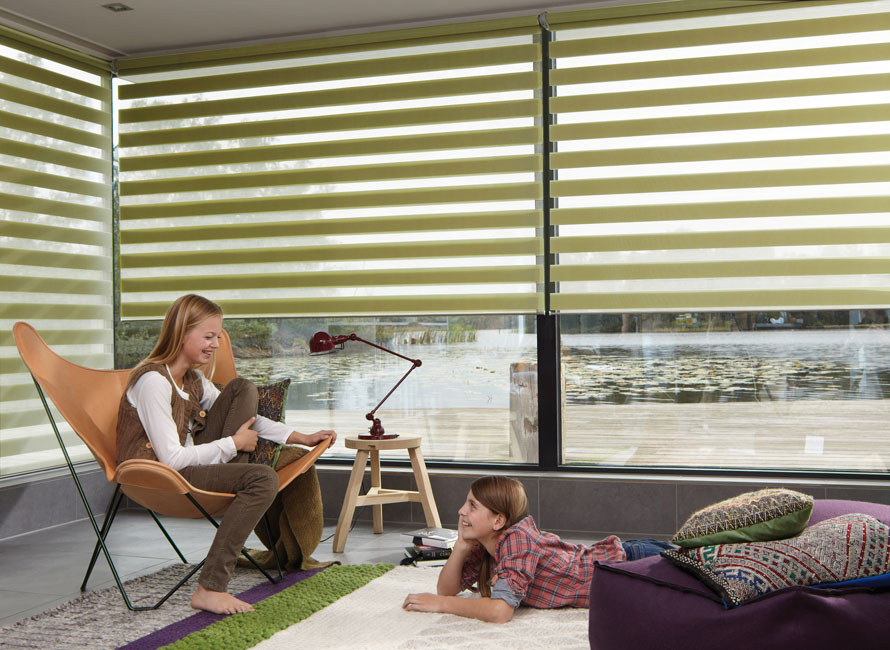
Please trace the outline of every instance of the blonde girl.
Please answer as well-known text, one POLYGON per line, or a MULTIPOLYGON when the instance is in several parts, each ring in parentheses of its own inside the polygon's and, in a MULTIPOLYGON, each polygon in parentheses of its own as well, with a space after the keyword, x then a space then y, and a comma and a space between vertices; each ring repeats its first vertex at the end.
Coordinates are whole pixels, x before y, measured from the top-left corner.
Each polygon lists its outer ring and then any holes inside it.
POLYGON ((197 369, 202 366, 212 369, 222 330, 222 312, 219 306, 203 297, 191 294, 177 299, 167 311, 158 341, 151 353, 131 372, 127 389, 121 399, 118 426, 118 463, 134 457, 157 460, 177 470, 194 486, 209 491, 234 493, 235 497, 218 529, 201 572, 191 602, 193 608, 223 614, 252 611, 251 605, 225 592, 243 543, 278 493, 277 474, 268 465, 247 463, 249 453, 255 449, 258 436, 277 442, 312 446, 337 435, 332 431, 321 431, 308 435, 294 431, 282 424, 257 415, 258 397, 256 386, 242 378, 235 378, 221 392, 197 369))

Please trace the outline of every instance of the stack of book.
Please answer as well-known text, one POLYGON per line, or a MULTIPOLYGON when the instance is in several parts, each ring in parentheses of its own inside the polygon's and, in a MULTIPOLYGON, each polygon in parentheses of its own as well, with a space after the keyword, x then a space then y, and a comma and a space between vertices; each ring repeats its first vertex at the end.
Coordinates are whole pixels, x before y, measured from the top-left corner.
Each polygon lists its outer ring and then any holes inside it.
POLYGON ((406 558, 402 564, 412 564, 416 566, 441 566, 445 564, 457 539, 457 530, 430 527, 404 533, 399 536, 402 541, 412 543, 405 550, 406 558))

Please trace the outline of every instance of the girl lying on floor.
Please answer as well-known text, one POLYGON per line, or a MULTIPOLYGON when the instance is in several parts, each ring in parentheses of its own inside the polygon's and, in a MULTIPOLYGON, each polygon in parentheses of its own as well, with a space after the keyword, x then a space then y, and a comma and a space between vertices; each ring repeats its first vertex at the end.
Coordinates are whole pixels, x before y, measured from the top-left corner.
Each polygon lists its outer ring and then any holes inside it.
POLYGON ((437 593, 409 594, 403 604, 404 610, 449 613, 491 622, 508 622, 519 604, 537 608, 588 607, 590 587, 595 561, 625 561, 655 555, 672 546, 668 543, 649 539, 624 542, 613 535, 590 546, 569 544, 553 534, 538 530, 533 519, 527 514, 528 498, 522 483, 514 479, 500 476, 490 476, 474 480, 464 505, 459 509, 458 540, 438 579, 437 593), (482 598, 463 598, 456 595, 466 589, 478 590, 482 598))

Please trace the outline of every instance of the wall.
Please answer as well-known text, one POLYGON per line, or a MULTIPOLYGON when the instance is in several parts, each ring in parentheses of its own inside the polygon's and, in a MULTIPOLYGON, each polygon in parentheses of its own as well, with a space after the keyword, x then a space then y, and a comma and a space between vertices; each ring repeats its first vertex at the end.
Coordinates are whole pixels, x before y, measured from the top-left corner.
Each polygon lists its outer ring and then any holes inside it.
MULTIPOLYGON (((709 504, 740 493, 764 487, 783 486, 811 494, 816 498, 862 500, 890 504, 890 481, 862 481, 730 478, 708 477, 656 477, 563 473, 551 474, 510 472, 524 483, 529 494, 530 512, 541 529, 579 537, 599 538, 615 533, 623 538, 646 537, 669 538, 692 512, 709 504)), ((45 479, 0 487, 0 539, 39 530, 85 518, 86 513, 68 473, 45 479)), ((461 470, 434 470, 430 471, 431 483, 443 525, 453 527, 470 485, 479 474, 461 470)), ((323 494, 325 523, 333 526, 338 520, 349 475, 348 466, 320 465, 318 472, 323 494)), ((113 491, 100 470, 88 470, 81 473, 81 480, 95 513, 103 512, 113 491)), ((416 527, 425 524, 420 503, 402 503, 382 507, 386 525, 416 527)), ((417 489, 410 468, 393 468, 383 472, 382 487, 398 489, 417 489)), ((355 510, 359 521, 371 521, 371 508, 363 507, 355 510)))

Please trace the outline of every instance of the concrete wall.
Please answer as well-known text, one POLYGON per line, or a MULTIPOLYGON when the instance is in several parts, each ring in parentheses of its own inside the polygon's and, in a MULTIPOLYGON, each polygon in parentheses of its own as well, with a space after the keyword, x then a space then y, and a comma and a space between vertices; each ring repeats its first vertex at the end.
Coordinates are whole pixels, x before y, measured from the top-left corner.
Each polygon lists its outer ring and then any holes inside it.
MULTIPOLYGON (((861 481, 703 477, 657 476, 560 473, 510 472, 524 482, 530 498, 530 511, 541 529, 575 536, 597 538, 616 533, 623 538, 644 537, 669 538, 692 512, 709 504, 740 493, 764 487, 784 486, 823 498, 873 501, 890 505, 890 481, 861 481)), ((55 472, 52 476, 15 484, 0 485, 0 539, 55 526, 87 517, 70 475, 55 472)), ((443 526, 453 527, 457 520, 457 513, 473 480, 484 472, 432 469, 429 475, 443 526)), ((318 470, 323 495, 326 524, 336 524, 344 497, 350 468, 342 465, 319 465, 318 470)), ((81 480, 95 513, 103 512, 113 491, 98 468, 81 472, 81 480)), ((417 503, 383 505, 384 522, 389 525, 417 527, 425 523, 421 506, 417 503)), ((410 468, 384 468, 382 483, 384 488, 417 489, 410 468)), ((363 507, 356 510, 357 519, 371 521, 371 508, 363 507)))

